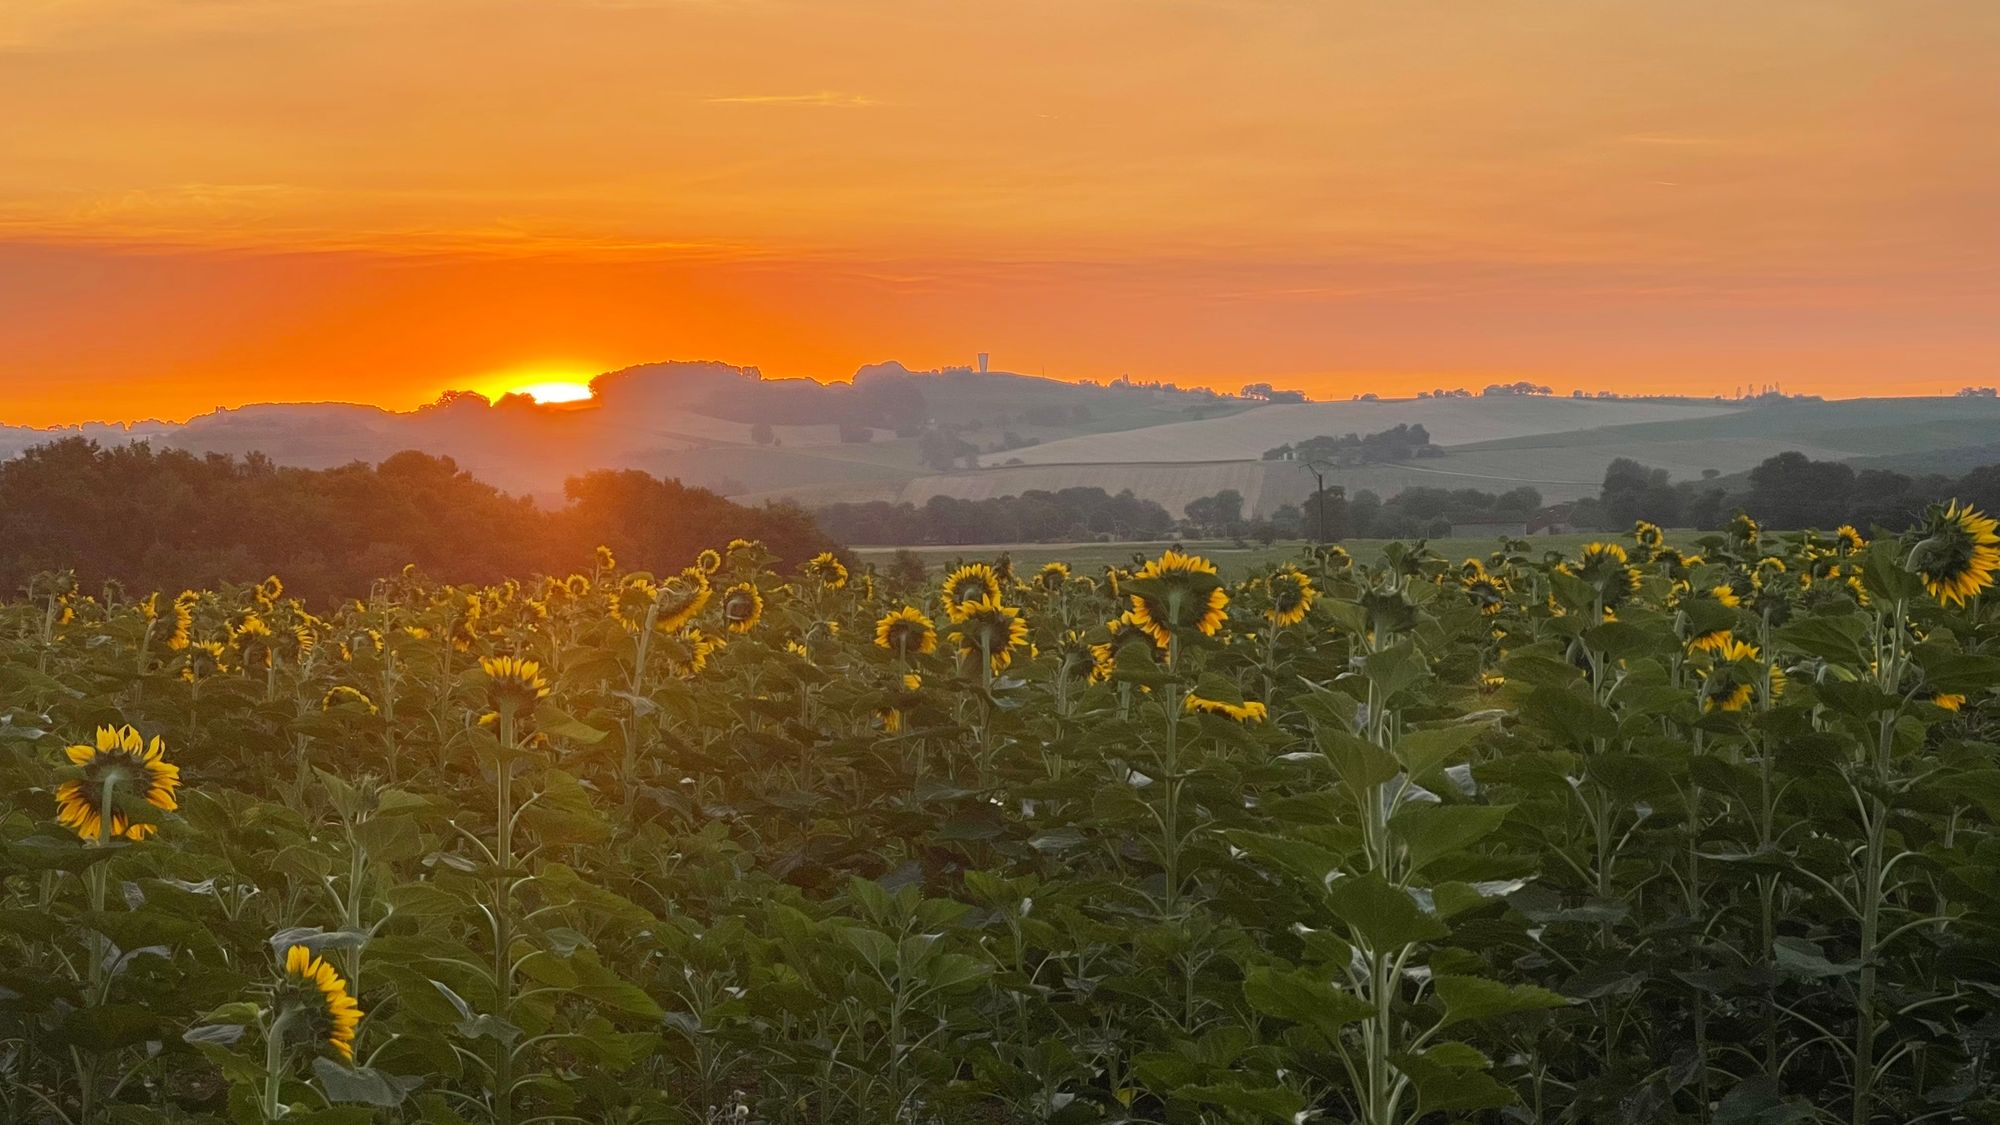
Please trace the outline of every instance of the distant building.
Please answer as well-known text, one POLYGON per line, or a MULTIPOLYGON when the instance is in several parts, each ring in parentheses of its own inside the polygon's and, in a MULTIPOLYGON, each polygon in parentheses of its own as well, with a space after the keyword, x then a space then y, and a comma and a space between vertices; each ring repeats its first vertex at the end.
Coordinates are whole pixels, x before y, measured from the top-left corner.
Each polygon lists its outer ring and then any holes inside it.
POLYGON ((1484 519, 1452 520, 1450 538, 1487 540, 1503 538, 1524 538, 1528 533, 1528 523, 1524 520, 1484 519))
POLYGON ((989 363, 989 353, 982 352, 977 354, 977 369, 978 373, 983 375, 988 373, 989 363))

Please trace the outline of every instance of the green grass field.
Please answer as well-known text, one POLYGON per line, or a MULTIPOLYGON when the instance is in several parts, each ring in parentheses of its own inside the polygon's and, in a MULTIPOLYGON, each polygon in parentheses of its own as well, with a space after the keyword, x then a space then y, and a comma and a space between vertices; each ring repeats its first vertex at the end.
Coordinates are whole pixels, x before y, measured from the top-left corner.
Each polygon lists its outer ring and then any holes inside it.
MULTIPOLYGON (((1295 556, 1307 546, 1304 540, 1281 541, 1269 547, 1254 545, 1239 547, 1227 540, 1165 540, 1153 542, 1050 544, 1027 543, 909 548, 933 571, 959 560, 989 560, 1004 552, 1010 556, 1018 572, 1032 569, 1050 561, 1062 561, 1081 572, 1097 571, 1108 565, 1130 563, 1135 554, 1150 558, 1177 542, 1185 549, 1214 560, 1227 580, 1238 579, 1260 568, 1295 556)), ((1447 557, 1483 557, 1497 548, 1498 539, 1444 538, 1427 541, 1431 547, 1447 557)), ((1536 536, 1532 541, 1539 550, 1557 550, 1572 553, 1590 541, 1613 538, 1607 533, 1536 536)), ((1389 540, 1359 539, 1342 543, 1360 562, 1376 562, 1389 540)), ((861 547, 854 551, 861 561, 883 567, 894 557, 897 547, 861 547)))

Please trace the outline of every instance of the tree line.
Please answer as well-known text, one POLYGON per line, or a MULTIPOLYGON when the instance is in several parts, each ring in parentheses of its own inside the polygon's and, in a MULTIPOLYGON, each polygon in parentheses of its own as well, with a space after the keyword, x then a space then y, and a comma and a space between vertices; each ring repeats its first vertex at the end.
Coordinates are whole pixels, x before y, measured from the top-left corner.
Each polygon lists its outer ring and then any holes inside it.
POLYGON ((842 543, 899 546, 1159 538, 1175 528, 1175 519, 1157 502, 1138 499, 1129 488, 1113 495, 1098 487, 1077 487, 1055 491, 1029 490, 1020 495, 974 500, 935 495, 922 505, 881 501, 833 504, 817 508, 813 514, 819 526, 842 543))
POLYGON ((1815 460, 1790 450, 1768 458, 1737 481, 1711 477, 1695 481, 1673 481, 1665 470, 1620 457, 1609 465, 1597 503, 1603 527, 1621 528, 1641 519, 1664 526, 1718 529, 1740 508, 1766 527, 1789 529, 1849 525, 1902 532, 1914 524, 1931 502, 1955 498, 1989 511, 2000 505, 2000 465, 1983 466, 1957 477, 1940 473, 1907 474, 1887 469, 1855 467, 1844 462, 1815 460))
POLYGON ((17 589, 40 570, 74 569, 87 590, 112 578, 135 590, 201 588, 280 575, 291 592, 315 605, 367 594, 372 582, 412 563, 435 577, 452 582, 495 583, 508 578, 589 570, 597 545, 609 546, 629 568, 680 569, 704 547, 736 537, 759 540, 789 565, 835 545, 803 509, 785 503, 746 508, 709 491, 632 470, 591 472, 566 482, 566 506, 550 511, 478 480, 447 458, 405 451, 374 465, 359 463, 323 470, 281 467, 259 453, 240 458, 155 450, 142 443, 106 448, 78 437, 34 447, 0 466, 0 588, 17 589))

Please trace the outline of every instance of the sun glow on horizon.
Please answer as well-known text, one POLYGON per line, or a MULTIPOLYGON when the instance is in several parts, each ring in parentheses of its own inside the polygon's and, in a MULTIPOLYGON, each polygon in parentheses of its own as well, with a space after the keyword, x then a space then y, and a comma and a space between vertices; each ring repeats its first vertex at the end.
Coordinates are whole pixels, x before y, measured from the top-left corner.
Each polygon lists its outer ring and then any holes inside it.
POLYGON ((539 380, 510 387, 505 393, 525 395, 544 405, 575 403, 586 401, 594 396, 588 383, 571 380, 539 380))

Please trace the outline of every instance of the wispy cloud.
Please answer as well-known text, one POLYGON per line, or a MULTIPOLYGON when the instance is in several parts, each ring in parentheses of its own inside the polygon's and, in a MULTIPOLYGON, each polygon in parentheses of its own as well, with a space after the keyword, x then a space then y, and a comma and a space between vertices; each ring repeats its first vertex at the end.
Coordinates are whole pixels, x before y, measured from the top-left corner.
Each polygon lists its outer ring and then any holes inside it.
POLYGON ((703 99, 712 104, 731 104, 847 108, 872 108, 889 104, 864 94, 833 91, 820 91, 809 93, 787 94, 757 94, 714 96, 703 99))

